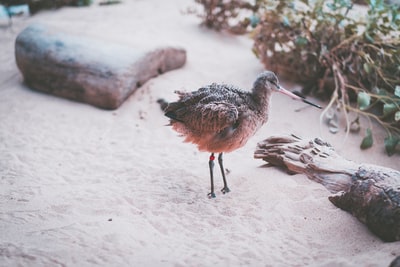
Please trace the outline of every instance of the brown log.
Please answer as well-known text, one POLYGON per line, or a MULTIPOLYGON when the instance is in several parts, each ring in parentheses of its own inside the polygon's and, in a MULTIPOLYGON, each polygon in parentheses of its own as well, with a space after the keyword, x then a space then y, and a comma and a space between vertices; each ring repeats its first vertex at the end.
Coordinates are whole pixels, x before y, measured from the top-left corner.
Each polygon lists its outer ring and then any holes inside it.
POLYGON ((306 174, 308 178, 324 185, 333 195, 328 198, 336 206, 351 213, 367 226, 370 230, 383 240, 388 242, 400 240, 400 172, 392 169, 370 164, 359 164, 343 158, 337 154, 331 145, 317 138, 310 141, 306 141, 294 136, 286 137, 271 137, 259 143, 253 157, 262 159, 271 164, 282 167, 290 172, 306 174))
POLYGON ((389 267, 400 267, 400 256, 396 257, 390 264, 389 267))
POLYGON ((73 100, 87 103, 105 109, 117 109, 128 96, 149 79, 167 71, 182 67, 186 60, 186 50, 179 48, 165 47, 141 49, 102 41, 80 36, 75 36, 44 25, 31 25, 25 29, 18 35, 15 45, 15 53, 17 65, 24 77, 25 83, 33 89, 73 100))

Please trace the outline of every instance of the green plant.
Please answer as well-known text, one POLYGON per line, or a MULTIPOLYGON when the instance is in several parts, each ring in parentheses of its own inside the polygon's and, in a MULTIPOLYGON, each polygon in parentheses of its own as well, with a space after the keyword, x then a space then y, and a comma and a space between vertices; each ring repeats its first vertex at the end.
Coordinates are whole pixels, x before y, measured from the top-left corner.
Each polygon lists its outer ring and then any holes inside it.
POLYGON ((223 30, 229 31, 230 33, 237 34, 243 34, 247 32, 248 26, 255 27, 258 23, 257 16, 250 16, 248 15, 254 13, 258 10, 260 1, 256 0, 254 4, 247 1, 237 0, 226 1, 220 0, 195 0, 195 2, 203 6, 203 13, 197 13, 193 10, 187 10, 191 13, 196 13, 202 20, 201 24, 207 27, 218 31, 223 30))
POLYGON ((87 6, 91 4, 93 0, 28 0, 24 1, 28 3, 31 14, 34 14, 41 10, 59 8, 65 6, 87 6))
MULTIPOLYGON (((369 122, 365 136, 361 144, 362 149, 370 147, 373 143, 371 119, 375 120, 386 130, 385 147, 388 154, 393 155, 400 140, 400 15, 396 5, 387 5, 381 0, 366 0, 365 16, 358 15, 361 7, 357 5, 357 12, 351 0, 333 0, 328 2, 320 0, 280 1, 265 0, 256 2, 252 10, 259 19, 257 26, 251 35, 254 41, 253 51, 266 67, 297 82, 304 84, 304 93, 312 93, 320 97, 330 98, 330 102, 320 117, 328 121, 331 132, 337 132, 339 126, 338 119, 341 113, 346 119, 346 136, 351 131, 360 131, 360 116, 366 117, 369 122), (355 119, 350 119, 350 113, 355 115, 355 119)), ((239 24, 245 20, 239 18, 239 24)), ((236 19, 240 12, 236 11, 236 19)), ((224 25, 229 30, 230 25, 224 25)))

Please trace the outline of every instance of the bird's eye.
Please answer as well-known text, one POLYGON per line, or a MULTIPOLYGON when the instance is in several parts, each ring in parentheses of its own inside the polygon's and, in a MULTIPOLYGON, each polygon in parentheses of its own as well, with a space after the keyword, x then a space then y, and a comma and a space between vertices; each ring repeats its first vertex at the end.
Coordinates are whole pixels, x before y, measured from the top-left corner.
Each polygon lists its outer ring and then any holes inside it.
POLYGON ((277 81, 275 80, 271 80, 273 81, 269 81, 278 89, 280 89, 280 87, 277 81))

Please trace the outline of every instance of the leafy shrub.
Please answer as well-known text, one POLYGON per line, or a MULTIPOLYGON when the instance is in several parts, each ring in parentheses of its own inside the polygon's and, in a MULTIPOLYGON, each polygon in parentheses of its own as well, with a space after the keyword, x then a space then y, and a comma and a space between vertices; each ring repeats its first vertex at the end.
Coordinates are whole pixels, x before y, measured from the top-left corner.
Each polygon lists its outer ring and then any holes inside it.
POLYGON ((92 0, 29 0, 28 2, 27 0, 30 10, 31 14, 34 14, 41 10, 59 8, 63 6, 87 6, 91 4, 92 0))
MULTIPOLYGON (((195 0, 204 7, 203 24, 217 30, 226 30, 236 33, 245 33, 250 31, 250 26, 256 26, 251 35, 254 41, 253 51, 265 67, 304 85, 304 93, 312 93, 322 98, 330 98, 329 104, 321 115, 327 121, 332 132, 337 132, 339 127, 338 118, 341 113, 346 119, 346 133, 360 130, 360 116, 375 120, 386 130, 385 147, 389 156, 395 153, 400 140, 400 16, 398 6, 385 4, 382 0, 367 0, 365 7, 356 6, 349 0, 333 0, 329 1, 317 0, 282 1, 260 0, 253 2, 239 1, 195 0), (357 115, 354 120, 350 120, 348 112, 353 112, 357 115), (360 17, 360 10, 365 9, 365 15, 360 17), (253 13, 242 17, 250 11, 253 13)), ((370 147, 373 143, 371 122, 360 145, 362 149, 370 147)))

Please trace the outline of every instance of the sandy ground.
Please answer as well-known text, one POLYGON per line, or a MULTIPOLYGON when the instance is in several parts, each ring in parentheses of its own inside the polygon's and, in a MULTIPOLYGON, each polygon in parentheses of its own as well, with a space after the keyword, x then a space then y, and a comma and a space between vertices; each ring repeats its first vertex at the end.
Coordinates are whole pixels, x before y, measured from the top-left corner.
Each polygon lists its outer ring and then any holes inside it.
MULTIPOLYGON (((193 1, 137 0, 109 7, 68 8, 43 12, 32 17, 15 19, 13 28, 0 27, 0 266, 285 266, 387 266, 400 253, 399 242, 384 243, 369 232, 367 228, 349 214, 333 206, 327 199, 329 192, 321 185, 308 180, 304 175, 289 175, 277 169, 263 167, 263 162, 252 158, 256 143, 271 135, 295 133, 305 138, 320 136, 334 145, 342 156, 358 162, 367 162, 399 169, 399 156, 388 157, 383 153, 382 138, 375 137, 376 146, 364 152, 359 150, 360 136, 350 136, 346 144, 342 146, 343 132, 332 136, 325 127, 319 130, 319 110, 310 107, 295 111, 305 105, 277 95, 273 97, 270 120, 245 147, 224 156, 231 193, 209 200, 206 196, 209 190, 208 153, 198 153, 194 145, 184 143, 169 126, 156 101, 160 96, 169 100, 177 99, 173 92, 177 89, 195 90, 200 86, 214 82, 225 82, 249 88, 262 67, 251 51, 251 41, 245 37, 237 37, 213 32, 199 27, 198 17, 181 14, 193 1), (30 90, 23 83, 14 59, 14 43, 16 35, 26 26, 35 22, 46 23, 64 30, 109 41, 133 45, 178 45, 188 49, 188 62, 182 69, 166 73, 146 83, 117 110, 107 111, 30 90)), ((216 187, 222 189, 222 182, 217 172, 216 187)), ((299 89, 294 85, 281 81, 288 89, 299 89)))

